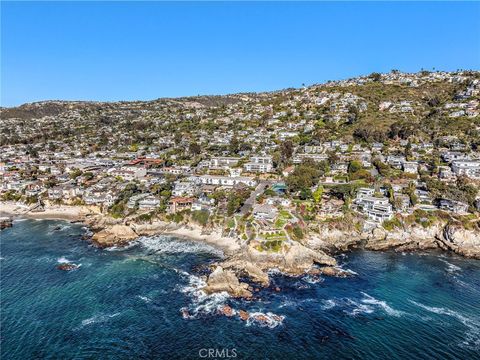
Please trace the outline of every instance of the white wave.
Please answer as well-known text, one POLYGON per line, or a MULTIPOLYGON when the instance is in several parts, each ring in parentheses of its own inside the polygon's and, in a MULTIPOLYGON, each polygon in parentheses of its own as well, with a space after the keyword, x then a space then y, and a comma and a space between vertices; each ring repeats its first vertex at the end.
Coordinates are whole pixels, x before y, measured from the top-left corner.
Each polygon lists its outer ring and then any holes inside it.
POLYGON ((280 325, 282 325, 285 318, 285 316, 281 315, 277 315, 273 313, 269 312, 265 313, 259 312, 250 313, 250 316, 247 321, 246 326, 256 325, 258 326, 265 327, 274 328, 280 325))
POLYGON ((277 268, 272 268, 267 271, 267 274, 272 276, 273 275, 283 275, 283 273, 277 268))
POLYGON ((341 265, 340 267, 343 271, 352 275, 358 275, 358 273, 350 269, 344 269, 341 265))
POLYGON ((13 223, 23 222, 28 220, 30 219, 24 218, 15 218, 17 219, 13 219, 13 223))
POLYGON ((149 303, 153 300, 145 296, 138 295, 137 297, 146 303, 149 303))
POLYGON ((399 317, 405 313, 402 311, 396 310, 392 308, 384 301, 376 299, 373 297, 363 292, 362 293, 365 298, 360 301, 363 303, 369 305, 374 305, 379 307, 383 309, 387 314, 392 316, 399 317))
POLYGON ((180 291, 190 297, 192 302, 189 306, 181 309, 184 318, 197 318, 198 316, 216 314, 224 306, 226 301, 231 297, 227 292, 223 292, 210 294, 205 293, 202 288, 206 286, 206 282, 200 277, 189 274, 182 270, 174 269, 180 274, 188 278, 189 284, 179 289, 180 291))
POLYGON ((324 281, 324 279, 322 277, 318 276, 307 275, 303 277, 302 280, 310 284, 314 284, 319 283, 324 281))
POLYGON ((138 243, 137 241, 133 241, 123 246, 114 246, 106 248, 103 250, 110 251, 122 251, 127 250, 138 245, 138 243))
POLYGON ((104 314, 96 315, 90 318, 81 321, 81 327, 97 323, 102 323, 108 321, 108 320, 117 316, 120 315, 120 312, 112 314, 104 314))
POLYGON ((56 232, 60 232, 71 229, 71 225, 69 224, 60 225, 56 224, 50 224, 48 227, 47 234, 51 235, 56 232))
POLYGON ((465 338, 460 345, 477 350, 480 350, 480 319, 476 318, 471 318, 463 315, 453 310, 447 308, 439 307, 433 307, 422 304, 412 300, 408 300, 413 304, 429 312, 434 313, 440 315, 445 315, 455 319, 461 323, 467 328, 467 332, 465 334, 465 338))
POLYGON ((451 273, 463 270, 460 267, 453 264, 443 259, 439 259, 439 260, 447 265, 446 271, 451 273))
POLYGON ((70 263, 72 262, 65 257, 61 257, 57 259, 57 262, 61 264, 64 263, 70 263))
POLYGON ((186 240, 178 240, 169 236, 158 235, 160 236, 141 237, 136 241, 148 250, 157 253, 168 253, 172 254, 179 253, 207 253, 212 254, 218 257, 223 257, 223 253, 222 251, 207 244, 186 240))
POLYGON ((335 300, 331 299, 325 299, 327 300, 322 300, 322 308, 323 310, 327 310, 332 308, 336 306, 337 306, 337 304, 335 300))
POLYGON ((346 304, 351 307, 354 307, 350 310, 345 310, 343 311, 349 315, 354 316, 355 316, 359 314, 370 314, 374 312, 374 308, 371 306, 366 304, 358 303, 357 301, 347 298, 346 300, 346 304))
POLYGON ((281 305, 278 306, 278 308, 291 307, 293 307, 297 305, 298 303, 294 301, 290 300, 283 300, 281 305))

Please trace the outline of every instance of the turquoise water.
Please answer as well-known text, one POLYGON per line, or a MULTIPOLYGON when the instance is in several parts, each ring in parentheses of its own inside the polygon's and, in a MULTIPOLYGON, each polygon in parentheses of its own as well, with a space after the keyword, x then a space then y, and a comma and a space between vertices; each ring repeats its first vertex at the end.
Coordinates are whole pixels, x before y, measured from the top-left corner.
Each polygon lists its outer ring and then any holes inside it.
POLYGON ((1 359, 136 359, 197 359, 209 354, 202 349, 229 350, 222 354, 241 359, 307 359, 318 358, 341 359, 480 359, 480 262, 442 254, 401 254, 358 251, 338 258, 343 267, 356 273, 355 277, 344 279, 313 277, 287 278, 272 273, 273 287, 281 287, 280 293, 268 288, 256 293, 256 301, 233 300, 221 295, 206 297, 198 289, 203 283, 201 276, 205 265, 222 257, 220 252, 206 245, 165 237, 143 238, 128 249, 99 250, 80 238, 85 231, 81 226, 59 221, 22 220, 15 222, 14 227, 1 231, 1 359), (265 314, 269 320, 267 325, 218 315, 216 308, 228 303, 233 309, 265 314), (57 270, 56 265, 66 261, 79 265, 78 269, 68 272, 57 270))

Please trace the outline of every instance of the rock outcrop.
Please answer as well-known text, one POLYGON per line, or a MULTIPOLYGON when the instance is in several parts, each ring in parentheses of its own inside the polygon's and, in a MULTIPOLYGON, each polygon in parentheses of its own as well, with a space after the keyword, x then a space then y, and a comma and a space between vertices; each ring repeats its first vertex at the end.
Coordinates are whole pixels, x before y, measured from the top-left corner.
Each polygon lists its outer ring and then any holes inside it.
POLYGON ((252 247, 248 247, 246 251, 243 255, 243 261, 253 263, 259 268, 265 271, 269 269, 276 268, 284 273, 292 275, 299 275, 304 273, 315 264, 326 265, 332 266, 336 265, 336 260, 322 251, 316 251, 296 242, 288 246, 281 252, 276 253, 259 251, 252 247))
POLYGON ((226 292, 232 296, 237 297, 249 298, 253 295, 248 289, 248 284, 240 282, 233 271, 229 270, 224 270, 221 266, 217 266, 215 270, 209 275, 207 282, 207 286, 202 289, 208 294, 222 292, 226 292))
POLYGON ((0 220, 0 230, 10 227, 12 227, 13 223, 12 219, 11 219, 7 217, 1 217, 0 220))
POLYGON ((96 244, 101 247, 107 247, 117 245, 125 245, 130 241, 138 237, 138 234, 135 233, 130 226, 119 224, 107 226, 103 229, 95 233, 92 237, 92 241, 96 244))
POLYGON ((438 242, 440 247, 453 251, 464 256, 473 258, 480 259, 480 231, 467 230, 460 226, 449 224, 444 227, 438 242))
POLYGON ((265 287, 269 285, 270 281, 267 272, 270 269, 275 268, 288 275, 300 275, 306 273, 316 264, 332 266, 336 266, 336 260, 326 254, 322 251, 316 251, 296 242, 292 244, 284 247, 282 251, 277 253, 259 251, 251 246, 244 249, 244 251, 236 255, 225 261, 212 272, 208 278, 207 285, 204 289, 207 293, 226 291, 233 296, 242 297, 250 297, 252 294, 247 284, 239 282, 237 275, 247 277, 252 281, 260 284, 265 287))
POLYGON ((369 231, 363 232, 343 233, 342 231, 333 229, 321 229, 319 234, 315 234, 308 238, 306 242, 310 247, 317 249, 328 249, 332 251, 344 251, 353 248, 364 248, 369 250, 382 251, 390 250, 401 251, 409 251, 435 249, 441 249, 451 251, 467 257, 480 258, 480 232, 478 229, 472 230, 467 230, 460 224, 446 224, 440 222, 428 227, 424 227, 418 224, 414 224, 389 231, 379 226, 369 231))
POLYGON ((342 269, 338 267, 330 266, 326 266, 328 267, 322 267, 318 269, 318 273, 323 275, 335 277, 347 277, 352 275, 353 274, 349 272, 342 269))
POLYGON ((267 273, 262 270, 262 268, 253 263, 249 261, 237 259, 233 259, 225 261, 221 264, 224 269, 230 269, 234 271, 242 276, 246 276, 252 281, 260 284, 264 286, 268 286, 270 282, 269 278, 267 273))

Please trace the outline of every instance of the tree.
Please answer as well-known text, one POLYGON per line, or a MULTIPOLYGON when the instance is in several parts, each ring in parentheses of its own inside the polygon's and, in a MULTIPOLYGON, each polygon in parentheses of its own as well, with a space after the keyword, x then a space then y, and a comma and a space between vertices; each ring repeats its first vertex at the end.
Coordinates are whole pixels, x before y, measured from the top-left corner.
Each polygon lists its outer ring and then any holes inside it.
POLYGON ((370 74, 369 77, 371 79, 375 82, 377 82, 381 80, 381 74, 377 72, 374 72, 370 74))
POLYGON ((336 185, 330 189, 330 194, 333 196, 339 199, 341 199, 345 201, 353 196, 355 192, 356 188, 356 186, 352 184, 339 184, 341 185, 336 185))
POLYGON ((200 154, 201 150, 201 148, 199 144, 195 142, 191 142, 189 145, 189 152, 193 154, 193 155, 197 155, 200 154))
POLYGON ((348 172, 350 174, 352 174, 359 171, 360 169, 361 171, 363 167, 361 162, 357 160, 353 160, 349 163, 348 172))
POLYGON ((230 142, 229 149, 230 153, 234 154, 238 153, 240 145, 240 143, 236 135, 235 134, 232 138, 232 139, 230 142))
POLYGON ((316 190, 313 192, 312 196, 315 202, 315 203, 319 203, 321 201, 324 190, 323 186, 318 186, 316 190))
MULTIPOLYGON (((319 178, 325 173, 325 169, 329 166, 323 162, 318 163, 314 161, 310 160, 305 160, 304 162, 297 166, 294 170, 288 177, 286 181, 288 187, 290 191, 295 192, 303 190, 309 189, 318 183, 319 178)), ((305 191, 302 195, 308 195, 305 191)))
POLYGON ((179 145, 183 138, 182 133, 180 132, 175 132, 174 137, 174 141, 176 145, 179 145))
POLYGON ((38 158, 38 150, 30 144, 29 143, 26 147, 26 153, 30 156, 34 158, 38 158))
POLYGON ((359 116, 359 111, 357 107, 353 105, 350 105, 348 108, 347 122, 348 124, 352 124, 356 122, 358 120, 359 116))
POLYGON ((285 162, 286 162, 292 157, 294 148, 293 143, 291 140, 287 140, 281 143, 281 153, 282 161, 285 162))
POLYGON ((200 210, 198 211, 193 211, 192 214, 192 219, 196 222, 203 226, 204 226, 208 223, 209 217, 209 212, 206 210, 200 210))

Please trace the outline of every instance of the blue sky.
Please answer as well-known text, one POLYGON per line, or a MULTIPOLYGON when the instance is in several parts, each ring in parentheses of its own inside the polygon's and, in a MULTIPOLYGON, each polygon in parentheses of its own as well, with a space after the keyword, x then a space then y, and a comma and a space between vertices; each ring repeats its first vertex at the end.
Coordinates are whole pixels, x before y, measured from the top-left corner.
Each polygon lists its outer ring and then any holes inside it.
POLYGON ((84 2, 55 2, 49 3, 7 2, 1 1, 1 106, 13 106, 27 102, 52 99, 77 100, 141 100, 203 94, 221 94, 248 91, 274 90, 377 72, 399 69, 403 71, 417 71, 422 68, 443 70, 480 69, 480 3, 387 2, 359 3, 336 2, 328 3, 244 2, 240 3, 84 2))

